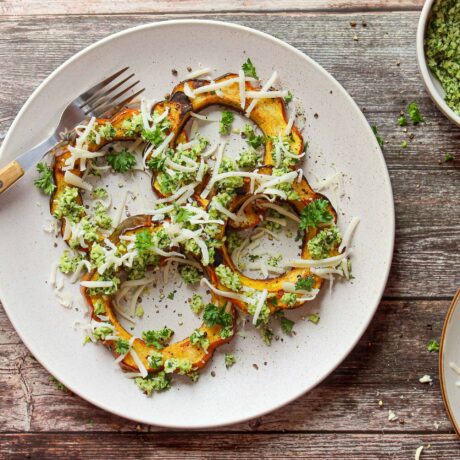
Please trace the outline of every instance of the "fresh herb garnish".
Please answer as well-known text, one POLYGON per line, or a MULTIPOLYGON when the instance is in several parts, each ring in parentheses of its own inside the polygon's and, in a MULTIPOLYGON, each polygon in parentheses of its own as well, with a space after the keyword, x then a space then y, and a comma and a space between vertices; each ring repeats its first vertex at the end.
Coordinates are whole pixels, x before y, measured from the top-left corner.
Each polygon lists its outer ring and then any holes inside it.
POLYGON ((171 339, 174 332, 167 327, 162 328, 164 329, 158 330, 151 330, 142 332, 142 338, 146 341, 147 345, 152 346, 158 349, 162 349, 171 339))
POLYGON ((454 159, 454 158, 453 154, 449 153, 446 153, 444 156, 444 162, 446 162, 453 161, 454 159))
POLYGON ((118 153, 110 152, 107 156, 107 162, 112 168, 115 172, 124 173, 132 169, 136 164, 136 159, 132 153, 125 149, 124 149, 118 153))
POLYGON ((160 373, 145 377, 147 378, 137 377, 135 380, 136 385, 145 393, 149 396, 154 392, 158 392, 166 390, 170 388, 171 384, 171 377, 164 372, 158 372, 160 373))
POLYGON ((267 346, 270 346, 274 335, 273 331, 268 327, 264 327, 260 332, 262 336, 262 338, 264 342, 267 346))
POLYGON ((118 339, 116 342, 115 347, 115 351, 121 355, 123 355, 127 353, 129 349, 129 341, 124 339, 118 339))
POLYGON ((234 120, 234 113, 230 111, 223 111, 221 117, 219 132, 219 133, 224 135, 230 133, 231 127, 234 120))
POLYGON ((53 178, 53 172, 51 168, 47 164, 43 163, 38 163, 36 167, 38 172, 40 173, 40 178, 36 179, 34 183, 36 187, 42 190, 45 194, 50 195, 53 193, 56 188, 53 178))
POLYGON ((224 359, 226 368, 228 369, 236 363, 236 359, 234 355, 229 353, 225 353, 224 359))
POLYGON ((197 328, 190 336, 190 342, 194 345, 206 352, 207 352, 208 348, 210 344, 209 340, 207 337, 207 332, 205 331, 201 331, 197 328))
POLYGON ((153 244, 152 241, 152 235, 148 230, 144 229, 145 230, 140 231, 136 234, 135 245, 135 246, 138 251, 140 255, 144 254, 148 251, 149 251, 153 244))
POLYGON ((408 105, 407 110, 408 114, 410 118, 414 124, 417 124, 424 121, 424 119, 419 110, 418 106, 416 102, 413 102, 408 105))
POLYGON ((292 332, 293 327, 295 323, 287 318, 283 316, 280 320, 281 329, 285 334, 290 335, 292 332))
POLYGON ((257 79, 259 78, 257 74, 256 69, 252 62, 250 58, 248 58, 246 62, 242 64, 242 69, 246 77, 252 77, 257 79))
POLYGON ((203 315, 203 319, 207 327, 211 327, 217 325, 219 325, 225 328, 231 328, 233 320, 232 319, 232 315, 226 312, 224 307, 219 307, 209 302, 205 307, 203 315))
POLYGON ((427 350, 430 352, 439 352, 440 347, 438 342, 434 339, 432 339, 428 342, 427 346, 427 350))
POLYGON ((296 290, 302 290, 311 291, 313 287, 315 284, 315 278, 311 275, 307 275, 305 278, 301 278, 296 282, 295 287, 296 290))
POLYGON ((285 103, 288 104, 293 100, 293 95, 291 91, 288 91, 288 95, 285 97, 284 98, 285 103))
POLYGON ((329 202, 326 200, 320 199, 312 202, 303 209, 300 216, 300 221, 299 228, 302 230, 306 230, 309 228, 317 228, 321 224, 329 224, 333 221, 333 217, 329 210, 329 202))
POLYGON ((314 314, 309 315, 308 320, 313 323, 317 325, 320 319, 320 318, 318 314, 312 313, 314 314))
POLYGON ((373 125, 371 127, 374 134, 380 147, 383 148, 384 144, 383 138, 378 134, 377 126, 373 125))
POLYGON ((407 121, 406 117, 404 113, 403 113, 398 117, 397 121, 399 125, 400 126, 402 127, 407 125, 407 121))
POLYGON ((67 389, 64 384, 63 384, 57 379, 54 376, 50 376, 50 380, 54 385, 56 388, 63 391, 67 390, 67 389))
POLYGON ((260 135, 256 135, 254 130, 252 126, 248 124, 246 124, 243 129, 243 134, 242 134, 249 146, 253 147, 254 149, 258 149, 264 142, 264 136, 260 135))

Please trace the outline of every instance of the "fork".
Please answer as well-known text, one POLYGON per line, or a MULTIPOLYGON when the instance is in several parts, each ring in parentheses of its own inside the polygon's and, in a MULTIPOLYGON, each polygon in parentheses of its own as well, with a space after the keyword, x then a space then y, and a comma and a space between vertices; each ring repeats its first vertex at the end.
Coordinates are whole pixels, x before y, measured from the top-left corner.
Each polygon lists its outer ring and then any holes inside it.
POLYGON ((131 102, 145 90, 136 88, 140 81, 133 82, 134 73, 126 76, 129 67, 125 67, 97 84, 70 102, 61 114, 59 123, 52 135, 31 149, 24 153, 4 167, 0 169, 0 195, 25 174, 25 172, 37 164, 53 147, 62 142, 61 134, 71 130, 88 117, 109 117, 131 102))

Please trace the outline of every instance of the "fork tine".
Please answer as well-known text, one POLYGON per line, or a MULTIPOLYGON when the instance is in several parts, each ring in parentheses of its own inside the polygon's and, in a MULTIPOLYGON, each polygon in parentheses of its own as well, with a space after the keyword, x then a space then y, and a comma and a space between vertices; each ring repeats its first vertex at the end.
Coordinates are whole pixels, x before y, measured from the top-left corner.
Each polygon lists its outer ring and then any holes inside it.
POLYGON ((85 113, 85 115, 91 112, 103 112, 107 110, 114 105, 119 97, 126 93, 138 84, 141 81, 139 80, 132 84, 115 95, 110 97, 104 97, 97 101, 97 103, 88 109, 85 113))
POLYGON ((145 88, 142 88, 142 89, 133 94, 129 96, 125 99, 114 106, 106 108, 105 112, 100 110, 96 111, 96 115, 94 116, 101 117, 102 115, 107 118, 108 118, 112 116, 116 113, 120 111, 123 107, 127 105, 132 101, 138 96, 145 91, 145 88))
POLYGON ((94 86, 83 93, 79 96, 82 100, 85 100, 90 98, 98 91, 110 83, 120 75, 130 68, 129 67, 128 65, 127 67, 123 68, 94 86))
POLYGON ((98 105, 98 100, 103 98, 107 96, 135 75, 133 72, 132 74, 127 77, 120 82, 115 85, 114 85, 108 89, 103 88, 99 91, 98 91, 89 99, 87 101, 80 105, 80 109, 87 105, 91 105, 96 106, 98 105))

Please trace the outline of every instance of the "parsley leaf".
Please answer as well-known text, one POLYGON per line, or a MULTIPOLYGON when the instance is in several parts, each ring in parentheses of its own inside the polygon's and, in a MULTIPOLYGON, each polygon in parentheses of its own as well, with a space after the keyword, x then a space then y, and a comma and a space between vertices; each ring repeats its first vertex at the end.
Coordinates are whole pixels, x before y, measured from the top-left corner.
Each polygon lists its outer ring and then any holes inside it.
POLYGON ((329 210, 329 202, 326 200, 320 199, 312 202, 302 210, 300 217, 300 221, 299 228, 302 230, 306 230, 309 228, 317 228, 319 224, 327 224, 332 223, 333 217, 329 210))
POLYGON ((253 147, 254 149, 258 149, 264 142, 264 136, 260 135, 256 135, 252 126, 248 124, 246 124, 243 130, 243 134, 242 134, 249 146, 253 147))
POLYGON ((152 346, 158 349, 162 349, 171 339, 174 332, 167 327, 162 328, 164 329, 158 330, 151 330, 142 332, 142 338, 146 341, 147 345, 152 346))
POLYGON ((203 315, 203 319, 207 327, 211 327, 217 325, 223 326, 224 327, 228 327, 232 325, 232 316, 225 311, 225 307, 219 307, 209 302, 205 307, 203 315))
POLYGON ((223 111, 222 114, 220 124, 219 133, 222 134, 229 134, 231 129, 232 124, 234 120, 234 113, 230 111, 223 111))
POLYGON ((264 342, 267 346, 270 346, 274 335, 273 331, 268 327, 266 327, 260 331, 262 338, 264 342))
POLYGON ((131 154, 128 150, 124 149, 118 153, 110 152, 107 156, 107 161, 114 171, 121 173, 124 173, 132 169, 136 164, 136 160, 133 154, 131 154))
POLYGON ((439 352, 440 346, 439 348, 439 344, 436 339, 431 339, 427 345, 427 350, 430 352, 439 352))
POLYGON ((313 287, 315 284, 315 278, 311 275, 306 276, 308 277, 303 278, 299 278, 295 285, 295 289, 298 290, 302 290, 311 291, 313 287))
POLYGON ((285 98, 284 96, 284 100, 287 105, 288 104, 293 100, 293 95, 291 91, 289 89, 288 94, 285 98))
POLYGON ((384 144, 383 138, 382 137, 378 135, 378 131, 376 126, 374 125, 371 126, 371 127, 374 134, 380 147, 383 148, 384 144))
POLYGON ((414 124, 417 124, 424 121, 424 119, 419 110, 418 105, 415 103, 417 102, 413 102, 408 105, 407 110, 408 113, 410 118, 414 124))
POLYGON ((280 321, 282 331, 286 334, 289 335, 292 333, 292 330, 295 323, 287 318, 283 316, 280 321))
POLYGON ((256 69, 252 62, 250 58, 248 58, 246 62, 242 64, 242 70, 243 70, 246 77, 252 77, 257 79, 259 78, 257 74, 256 69))
POLYGON ((446 162, 453 161, 454 159, 454 158, 453 154, 449 153, 446 153, 444 156, 444 162, 446 162))
POLYGON ((407 125, 407 120, 405 116, 406 115, 402 113, 398 118, 397 121, 399 125, 400 126, 402 127, 407 125))
POLYGON ((127 353, 129 349, 129 341, 124 339, 118 339, 115 346, 115 350, 118 354, 123 355, 127 353))
POLYGON ((318 314, 313 313, 308 317, 308 321, 309 321, 315 324, 319 324, 318 323, 320 319, 320 318, 318 314))
POLYGON ((44 163, 37 163, 37 170, 40 174, 40 179, 35 180, 34 184, 46 194, 51 195, 54 191, 56 187, 54 183, 53 176, 53 171, 49 166, 44 163))

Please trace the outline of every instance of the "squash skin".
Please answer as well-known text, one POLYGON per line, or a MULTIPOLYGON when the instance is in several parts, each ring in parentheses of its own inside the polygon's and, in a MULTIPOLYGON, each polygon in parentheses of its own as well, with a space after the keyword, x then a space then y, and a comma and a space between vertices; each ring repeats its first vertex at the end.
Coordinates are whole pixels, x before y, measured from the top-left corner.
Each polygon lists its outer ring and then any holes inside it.
MULTIPOLYGON (((209 342, 209 346, 206 352, 202 349, 192 344, 189 337, 177 342, 170 344, 159 350, 152 346, 147 345, 145 341, 139 338, 134 339, 132 347, 142 361, 148 372, 159 372, 162 368, 152 369, 148 362, 149 355, 153 352, 162 353, 163 361, 172 358, 189 360, 192 364, 192 370, 202 369, 212 357, 215 350, 219 347, 229 342, 234 337, 236 330, 236 318, 234 306, 230 303, 230 313, 232 317, 232 335, 224 340, 220 335, 222 327, 218 325, 209 327, 204 323, 197 329, 201 332, 206 332, 209 342)), ((106 315, 115 329, 117 336, 122 339, 129 340, 132 336, 121 324, 113 307, 111 296, 99 295, 89 296, 87 288, 82 287, 81 291, 91 312, 91 318, 96 321, 100 321, 94 313, 94 302, 98 299, 103 301, 106 315)), ((153 233, 161 228, 161 225, 153 225, 150 216, 139 215, 125 220, 109 239, 117 246, 120 235, 134 235, 140 231, 147 230, 153 233)), ((120 364, 125 370, 136 371, 140 370, 129 353, 120 364)), ((119 355, 115 350, 115 341, 106 340, 102 343, 111 350, 115 357, 119 355)), ((212 293, 212 303, 222 306, 228 303, 212 293)), ((84 280, 96 280, 98 277, 97 270, 85 275, 84 280)), ((160 267, 164 261, 163 257, 160 267)))

